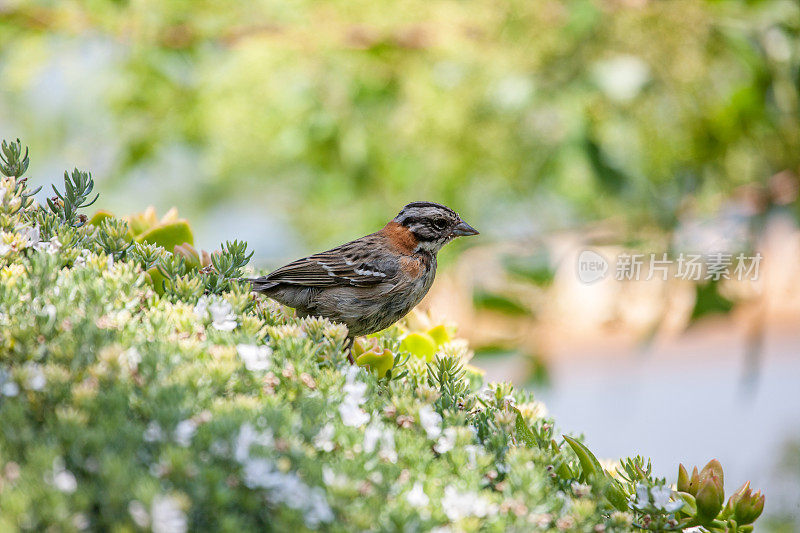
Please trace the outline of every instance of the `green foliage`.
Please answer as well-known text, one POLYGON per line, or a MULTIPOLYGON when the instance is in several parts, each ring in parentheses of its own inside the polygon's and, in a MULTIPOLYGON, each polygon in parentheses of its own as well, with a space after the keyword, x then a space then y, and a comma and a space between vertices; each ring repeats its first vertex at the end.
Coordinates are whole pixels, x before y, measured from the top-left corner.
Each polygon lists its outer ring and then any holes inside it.
MULTIPOLYGON (((721 502, 721 467, 711 464, 699 474, 696 495, 686 474, 678 477, 690 492, 677 493, 653 477, 641 457, 623 462, 624 476, 615 479, 579 440, 565 437, 568 447, 558 443, 554 423, 531 396, 507 383, 482 384, 479 374, 465 364, 468 351, 442 326, 422 329, 438 345, 432 362, 410 354, 400 357, 401 329, 393 327, 360 346, 363 355, 397 354, 390 360, 369 360, 370 373, 348 363, 343 351, 347 328, 319 318, 298 319, 274 302, 256 299, 237 278, 250 257, 243 242, 226 243, 203 269, 187 268, 186 248, 174 255, 153 244, 130 242, 127 223, 108 217, 98 225, 76 225, 56 214, 31 207, 16 211, 2 238, 14 244, 0 250, 0 502, 0 530, 236 531, 379 530, 425 531, 440 527, 463 531, 587 531, 678 530, 694 521, 713 504, 721 502), (155 268, 164 275, 163 296, 153 291, 145 279, 155 268), (208 270, 228 284, 210 286, 208 270), (46 227, 51 240, 42 242, 40 224, 46 227)), ((701 519, 709 530, 750 531, 763 506, 763 497, 742 487, 714 520, 701 519)), ((2 185, 19 199, 24 189, 12 187, 17 177, 6 177, 2 185)))
POLYGON ((90 206, 95 203, 99 196, 97 193, 93 199, 89 200, 94 186, 94 182, 90 173, 81 171, 75 168, 71 175, 65 171, 64 176, 64 191, 63 195, 53 184, 53 190, 56 196, 47 199, 47 203, 53 213, 66 224, 72 226, 79 226, 84 224, 87 220, 84 214, 79 217, 78 210, 90 206))
POLYGON ((89 219, 88 224, 97 228, 94 238, 99 250, 118 259, 123 258, 130 250, 132 260, 140 264, 146 272, 146 279, 160 296, 167 292, 179 299, 206 291, 219 293, 229 288, 228 278, 231 273, 236 278, 252 256, 243 256, 245 246, 235 241, 233 245, 228 244, 218 258, 219 265, 225 273, 220 276, 207 267, 212 263, 208 252, 198 252, 192 245, 194 238, 188 221, 178 218, 177 211, 173 208, 159 220, 153 207, 149 207, 145 211, 117 219, 109 211, 99 210, 89 219), (205 282, 182 277, 189 272, 197 271, 204 268, 205 282))
POLYGON ((115 216, 109 211, 100 209, 96 213, 89 218, 87 223, 91 225, 98 226, 105 220, 109 218, 113 218, 115 216))
POLYGON ((516 298, 478 288, 473 290, 473 304, 476 309, 489 310, 505 314, 511 316, 526 316, 531 314, 531 310, 523 304, 518 302, 516 298))
MULTIPOLYGON (((372 337, 361 337, 356 340, 351 348, 351 352, 357 365, 368 368, 380 378, 388 377, 392 378, 392 370, 396 367, 402 367, 408 359, 408 355, 404 358, 398 354, 393 354, 391 350, 381 346, 379 339, 372 337)), ((401 376, 395 376, 396 379, 401 376)))
MULTIPOLYGON (((177 210, 173 208, 160 219, 157 217, 155 209, 151 206, 142 212, 133 214, 122 218, 128 225, 128 238, 137 242, 154 244, 168 250, 172 250, 176 247, 185 245, 192 246, 194 242, 193 232, 187 220, 178 218, 177 210)), ((104 220, 115 217, 111 212, 104 210, 99 210, 89 219, 89 223, 96 226, 100 226, 104 220)))
POLYGON ((187 221, 174 221, 157 225, 136 236, 137 242, 146 242, 156 244, 166 249, 171 249, 179 245, 186 243, 192 244, 194 241, 193 233, 187 221))
POLYGON ((232 280, 241 277, 243 269, 247 264, 253 255, 253 252, 247 253, 247 243, 234 240, 233 242, 227 241, 222 247, 221 251, 211 254, 211 259, 212 269, 208 269, 204 272, 205 290, 214 294, 220 294, 229 289, 232 280))
MULTIPOLYGON (((28 148, 26 147, 23 154, 21 142, 17 140, 12 142, 3 141, 0 145, 0 173, 7 177, 16 179, 10 182, 13 186, 8 203, 3 198, 5 205, 4 214, 8 216, 16 214, 21 209, 28 208, 33 201, 31 197, 39 191, 41 187, 30 191, 26 190, 26 183, 27 179, 22 177, 27 170, 29 163, 28 148)), ((4 197, 10 191, 4 191, 4 197)))
POLYGON ((442 355, 434 358, 432 364, 427 365, 427 384, 437 390, 440 396, 436 403, 439 412, 450 409, 457 409, 464 406, 465 401, 470 391, 469 383, 461 360, 453 355, 442 355))
POLYGON ((76 136, 75 111, 48 106, 31 117, 44 67, 90 45, 125 60, 86 66, 98 101, 85 121, 99 114, 114 126, 113 176, 117 184, 149 172, 158 180, 171 178, 151 169, 175 152, 198 162, 188 181, 167 200, 204 211, 226 202, 251 204, 260 197, 266 210, 279 201, 303 235, 317 244, 372 230, 408 198, 431 198, 476 213, 476 223, 499 221, 493 231, 506 235, 524 213, 544 227, 571 227, 586 220, 611 217, 634 229, 670 229, 689 205, 701 213, 713 212, 743 184, 763 184, 777 172, 800 167, 800 123, 798 115, 800 12, 796 1, 720 2, 685 0, 598 3, 588 0, 473 2, 410 0, 400 16, 392 6, 364 0, 332 5, 309 2, 165 2, 139 10, 135 4, 100 0, 89 3, 14 3, 5 10, 0 25, 6 115, 12 123, 33 124, 32 131, 48 132, 41 143, 55 150, 76 136), (329 217, 331 205, 348 206, 329 217), (110 78, 120 83, 93 83, 110 78))
POLYGON ((155 244, 133 243, 133 246, 129 254, 131 260, 138 263, 144 271, 148 271, 157 266, 166 254, 165 250, 161 247, 155 244))
POLYGON ((95 241, 100 250, 107 255, 111 256, 115 259, 122 259, 128 250, 134 245, 130 239, 128 225, 125 221, 113 218, 106 218, 100 224, 96 232, 95 241))
POLYGON ((4 140, 0 146, 0 172, 7 177, 22 177, 27 170, 29 163, 28 148, 26 147, 23 154, 20 140, 18 140, 9 142, 4 140))
POLYGON ((522 257, 516 256, 510 256, 503 258, 503 263, 506 270, 511 274, 539 286, 546 286, 552 283, 555 275, 555 269, 551 264, 551 260, 545 248, 534 254, 522 257))
POLYGON ((730 312, 733 307, 733 302, 720 293, 720 281, 709 280, 711 281, 695 284, 695 304, 692 311, 691 320, 695 321, 705 316, 715 314, 724 314, 730 312))

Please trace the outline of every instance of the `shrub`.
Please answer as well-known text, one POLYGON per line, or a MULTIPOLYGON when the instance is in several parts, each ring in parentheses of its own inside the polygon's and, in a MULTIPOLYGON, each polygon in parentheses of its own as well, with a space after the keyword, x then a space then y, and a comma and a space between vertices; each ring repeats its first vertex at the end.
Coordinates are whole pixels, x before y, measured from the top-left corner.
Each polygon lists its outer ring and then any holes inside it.
POLYGON ((4 143, 0 189, 0 466, 0 530, 148 530, 158 532, 288 530, 538 530, 583 531, 678 530, 697 525, 716 531, 749 531, 761 511, 764 497, 744 487, 723 506, 722 469, 715 460, 690 477, 682 466, 677 491, 652 476, 649 463, 638 456, 606 469, 579 440, 559 435, 539 402, 507 383, 482 384, 481 373, 467 365, 468 349, 442 328, 397 326, 358 344, 359 358, 370 370, 349 364, 343 352, 346 328, 319 318, 299 319, 273 302, 251 296, 248 285, 235 279, 249 258, 245 243, 227 243, 202 270, 187 268, 184 256, 130 238, 126 222, 106 216, 94 226, 79 211, 93 185, 90 175, 78 172, 66 176, 66 191, 42 207, 34 204, 23 175, 27 162, 19 143, 4 143), (156 294, 147 271, 159 267, 164 294, 156 294), (424 353, 409 352, 424 344, 424 353), (428 344, 436 351, 429 361, 428 344))

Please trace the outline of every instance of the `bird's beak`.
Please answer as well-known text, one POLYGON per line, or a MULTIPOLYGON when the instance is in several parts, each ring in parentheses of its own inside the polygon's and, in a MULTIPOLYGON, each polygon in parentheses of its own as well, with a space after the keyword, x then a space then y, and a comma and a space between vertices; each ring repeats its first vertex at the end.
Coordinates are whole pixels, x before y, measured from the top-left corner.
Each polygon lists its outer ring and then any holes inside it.
POLYGON ((452 234, 455 236, 465 236, 476 235, 480 233, 471 226, 462 220, 453 230, 452 234))

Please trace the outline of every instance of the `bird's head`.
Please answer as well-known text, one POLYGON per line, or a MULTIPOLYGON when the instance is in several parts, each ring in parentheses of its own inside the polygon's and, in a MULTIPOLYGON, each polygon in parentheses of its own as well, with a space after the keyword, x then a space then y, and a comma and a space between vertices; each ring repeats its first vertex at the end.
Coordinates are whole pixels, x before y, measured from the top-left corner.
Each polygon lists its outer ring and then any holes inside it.
POLYGON ((464 221, 460 217, 455 211, 443 205, 430 202, 411 202, 403 208, 393 221, 408 229, 418 242, 418 248, 434 254, 438 252, 445 244, 456 237, 474 235, 480 233, 464 221))

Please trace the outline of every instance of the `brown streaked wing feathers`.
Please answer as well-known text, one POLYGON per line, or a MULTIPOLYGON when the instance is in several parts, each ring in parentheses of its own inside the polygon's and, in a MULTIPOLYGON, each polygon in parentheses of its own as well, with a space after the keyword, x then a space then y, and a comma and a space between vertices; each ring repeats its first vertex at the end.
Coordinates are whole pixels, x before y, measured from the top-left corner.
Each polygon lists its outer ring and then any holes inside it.
POLYGON ((265 280, 280 283, 316 287, 324 287, 340 285, 361 286, 373 285, 392 279, 397 273, 399 266, 396 259, 380 253, 380 247, 376 241, 379 237, 375 233, 359 240, 348 243, 328 251, 323 252, 289 263, 266 276, 265 280))

